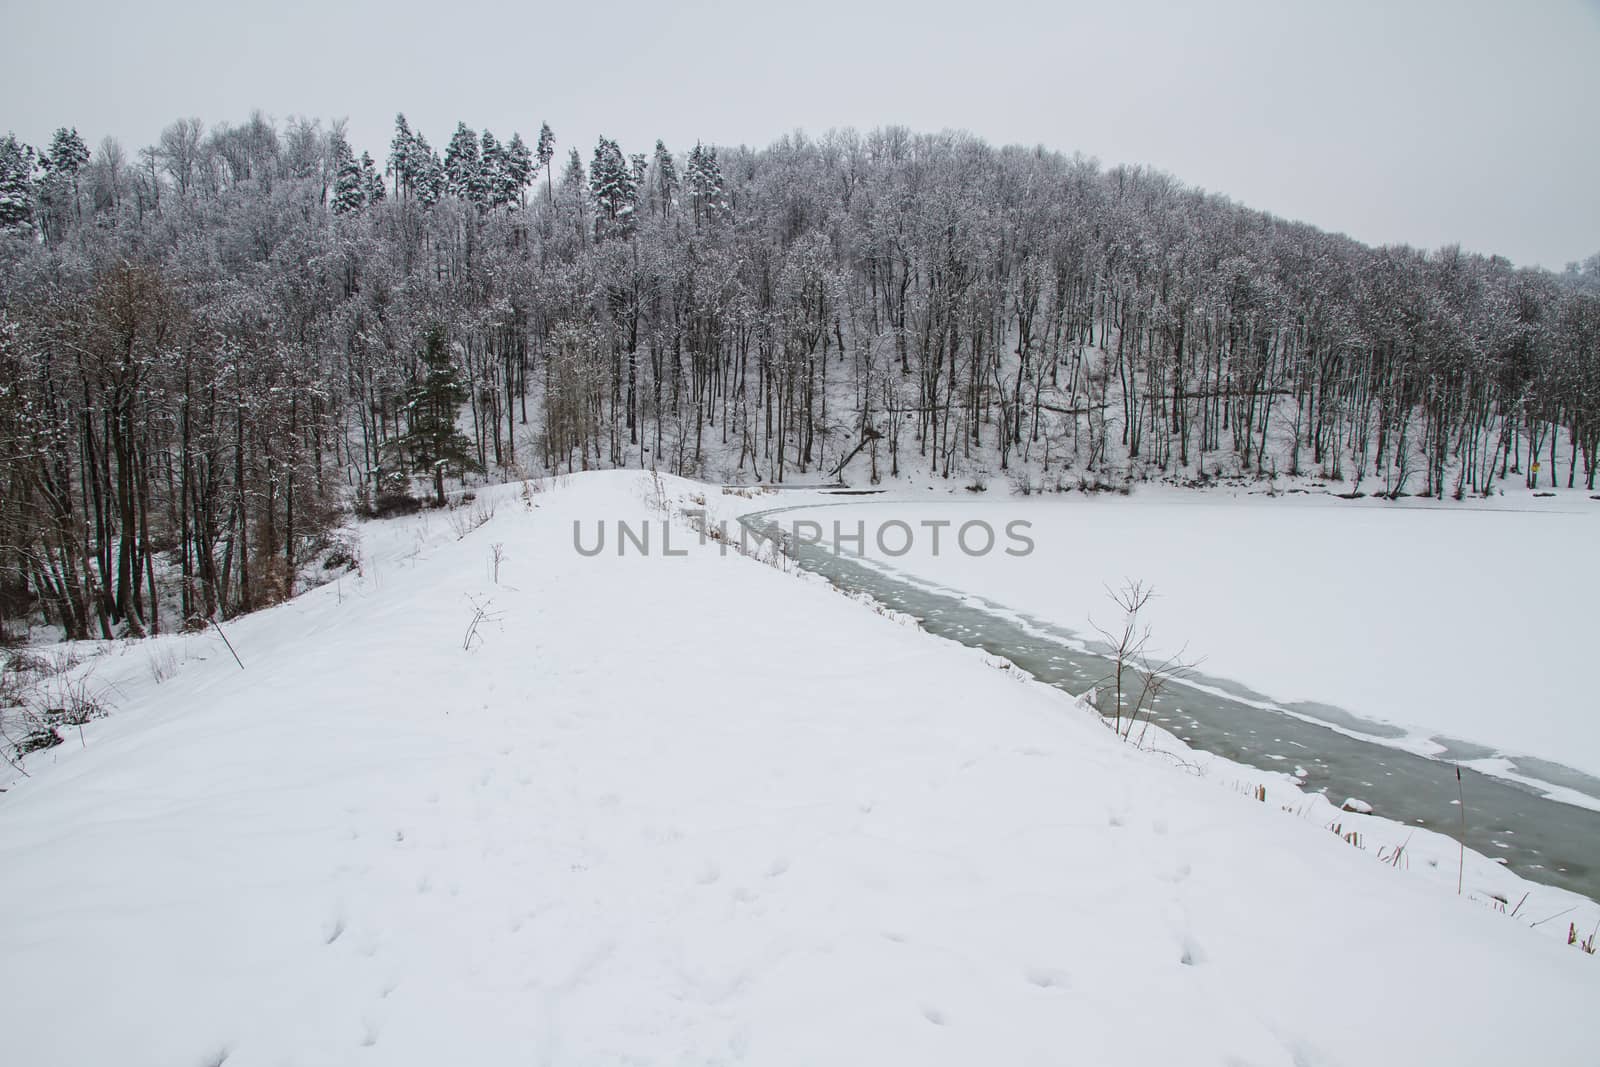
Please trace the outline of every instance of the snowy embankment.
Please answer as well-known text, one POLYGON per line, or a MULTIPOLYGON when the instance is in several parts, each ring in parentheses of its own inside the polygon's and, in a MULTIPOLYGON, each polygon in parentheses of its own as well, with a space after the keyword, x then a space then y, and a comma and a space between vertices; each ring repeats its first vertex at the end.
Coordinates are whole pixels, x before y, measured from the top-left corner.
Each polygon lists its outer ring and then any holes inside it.
MULTIPOLYGON (((1482 901, 1522 882, 1469 853, 1466 897, 1425 861, 1393 869, 1272 799, 1206 779, 1122 743, 1069 700, 791 574, 675 536, 683 557, 626 555, 579 556, 571 524, 645 518, 649 482, 636 474, 599 474, 523 499, 514 486, 481 494, 497 513, 461 539, 441 515, 365 525, 363 572, 229 626, 244 671, 212 635, 163 638, 100 657, 92 666, 119 708, 30 762, 0 802, 0 919, 6 950, 0 993, 8 1062, 47 1065, 570 1063, 1592 1063, 1595 1040, 1584 1025, 1600 988, 1600 959, 1564 944, 1567 921, 1596 922, 1600 908, 1539 886, 1514 919, 1482 901), (177 667, 158 685, 153 656, 177 667), (1532 931, 1529 919, 1577 909, 1532 931)), ((715 491, 669 481, 672 497, 715 491)))
MULTIPOLYGON (((1106 494, 1043 498, 898 494, 783 516, 815 519, 830 537, 834 521, 874 530, 895 519, 919 531, 906 555, 890 557, 869 542, 867 561, 1093 637, 1091 621, 1109 627, 1120 619, 1106 592, 1136 578, 1157 591, 1144 613, 1158 648, 1199 660, 1204 674, 1234 680, 1282 704, 1308 702, 1305 712, 1319 718, 1328 704, 1357 717, 1403 727, 1407 736, 1374 738, 1425 753, 1440 751, 1435 738, 1468 741, 1507 757, 1532 756, 1600 777, 1600 728, 1592 669, 1595 632, 1587 614, 1600 597, 1600 572, 1577 564, 1600 538, 1600 503, 1571 493, 1549 500, 1525 492, 1475 503, 1365 500, 1144 488, 1129 498, 1106 494), (1026 519, 1035 548, 1026 558, 966 555, 955 543, 954 533, 966 522, 982 519, 999 531, 1012 519, 1026 519), (950 523, 936 555, 926 520, 950 523)), ((1487 773, 1507 774, 1506 760, 1472 760, 1487 773)), ((1599 806, 1558 789, 1553 794, 1599 806)))

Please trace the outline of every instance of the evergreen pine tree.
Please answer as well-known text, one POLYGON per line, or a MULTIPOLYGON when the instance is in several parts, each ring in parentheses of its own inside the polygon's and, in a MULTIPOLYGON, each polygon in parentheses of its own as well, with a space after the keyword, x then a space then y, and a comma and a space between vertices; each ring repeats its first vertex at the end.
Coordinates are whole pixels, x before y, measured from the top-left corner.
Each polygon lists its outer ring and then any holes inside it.
POLYGON ((75 178, 90 159, 90 153, 76 128, 57 128, 53 137, 47 165, 53 172, 63 174, 75 178))
POLYGON ((536 143, 535 156, 539 167, 545 171, 547 178, 547 193, 553 201, 553 191, 551 167, 555 150, 555 138, 548 123, 542 123, 540 134, 536 143))
POLYGON ((389 158, 389 170, 394 177, 396 196, 410 195, 414 188, 416 178, 415 167, 417 155, 417 143, 408 126, 404 113, 396 115, 396 131, 391 143, 391 154, 389 158))
POLYGON ((0 138, 0 232, 28 232, 32 230, 34 209, 34 175, 36 156, 34 148, 18 141, 13 134, 0 138))
POLYGON ((702 217, 707 221, 720 217, 729 210, 724 191, 723 178, 714 148, 707 148, 698 142, 690 154, 686 170, 685 183, 693 203, 696 225, 700 224, 702 217))
POLYGON ((489 130, 482 132, 480 180, 483 192, 479 202, 484 203, 491 209, 505 206, 515 201, 517 194, 511 175, 507 152, 489 130))
POLYGON ((348 142, 341 136, 336 136, 334 150, 337 167, 331 207, 335 214, 344 215, 361 211, 366 199, 362 172, 360 165, 353 155, 348 142))
POLYGON ((421 134, 417 134, 413 143, 411 167, 413 176, 415 195, 419 203, 426 208, 431 207, 439 202, 447 191, 447 180, 443 166, 438 157, 421 134))
POLYGON ((435 325, 426 335, 421 361, 421 380, 409 391, 407 409, 407 431, 393 443, 412 474, 432 476, 436 501, 441 507, 446 503, 444 480, 448 472, 463 473, 480 469, 470 440, 457 429, 457 419, 461 405, 469 395, 453 363, 443 329, 435 325))
POLYGON ((532 154, 518 132, 514 134, 506 149, 506 165, 509 178, 513 186, 513 197, 525 204, 524 191, 531 181, 535 169, 532 154))
POLYGON ((365 199, 368 205, 377 203, 385 199, 386 191, 382 176, 377 170, 374 162, 369 153, 364 151, 361 156, 360 164, 361 174, 361 181, 365 199))
POLYGON ((58 211, 64 207, 63 201, 71 204, 71 215, 80 216, 79 175, 90 160, 90 152, 75 128, 58 128, 54 135, 49 153, 39 160, 45 170, 49 194, 58 211))
POLYGON ((678 179, 674 159, 662 140, 657 140, 654 153, 654 183, 656 195, 664 217, 670 214, 676 198, 678 179))
POLYGON ((631 231, 638 190, 638 186, 634 174, 616 141, 601 136, 596 147, 589 175, 589 187, 596 206, 595 232, 597 238, 609 233, 624 235, 631 231))
POLYGON ((465 200, 481 203, 483 190, 478 136, 463 123, 458 123, 458 127, 447 146, 443 161, 448 193, 465 200))
MULTIPOLYGON (((562 183, 562 191, 559 201, 563 209, 570 211, 576 223, 576 231, 580 237, 587 235, 586 206, 588 197, 587 180, 581 157, 577 149, 569 149, 568 160, 563 172, 562 183)), ((552 217, 558 213, 553 209, 549 215, 552 217)))

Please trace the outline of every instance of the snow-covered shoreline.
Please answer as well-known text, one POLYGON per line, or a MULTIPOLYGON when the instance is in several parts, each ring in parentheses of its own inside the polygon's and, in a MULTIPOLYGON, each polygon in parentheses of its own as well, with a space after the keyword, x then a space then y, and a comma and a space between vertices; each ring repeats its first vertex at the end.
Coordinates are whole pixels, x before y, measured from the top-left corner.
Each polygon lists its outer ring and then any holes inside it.
MULTIPOLYGON (((1600 908, 1467 855, 1467 900, 1455 896, 1454 846, 1417 831, 1398 870, 1375 860, 1396 823, 1338 812, 1364 850, 1327 831, 1317 802, 1258 772, 1208 760, 1203 777, 1121 742, 1059 692, 848 602, 826 587, 685 539, 687 557, 579 556, 570 544, 573 520, 653 518, 648 477, 607 472, 523 496, 516 485, 478 493, 493 518, 459 538, 440 514, 363 525, 362 571, 228 626, 244 671, 210 634, 123 645, 94 663, 97 679, 117 692, 117 713, 34 759, 0 802, 0 915, 13 964, 0 975, 0 1011, 19 1062, 34 1064, 573 1062, 1224 1062, 1585 1062, 1593 1048, 1579 1021, 1600 987, 1597 959, 1564 944, 1567 921, 1600 922, 1600 908), (176 669, 158 683, 148 662, 170 648, 176 669), (463 639, 476 604, 486 607, 478 642, 463 639)), ((663 478, 669 506, 733 511, 765 503, 663 478)))

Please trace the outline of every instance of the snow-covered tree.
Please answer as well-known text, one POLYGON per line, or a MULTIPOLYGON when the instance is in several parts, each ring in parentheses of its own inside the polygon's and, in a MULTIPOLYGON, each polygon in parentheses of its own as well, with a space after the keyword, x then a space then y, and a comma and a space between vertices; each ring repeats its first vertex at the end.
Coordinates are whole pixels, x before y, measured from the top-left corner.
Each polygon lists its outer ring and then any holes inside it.
POLYGON ((444 156, 443 165, 447 183, 447 191, 458 198, 479 204, 485 202, 485 189, 482 163, 477 135, 462 122, 458 125, 447 146, 444 156))
POLYGON ((654 151, 653 187, 657 202, 664 217, 670 214, 674 205, 679 182, 675 161, 663 141, 658 139, 654 151))
POLYGON ((47 241, 59 235, 71 221, 81 217, 79 176, 91 158, 86 145, 75 129, 60 128, 55 132, 49 152, 40 156, 39 163, 44 173, 38 186, 39 198, 44 209, 44 228, 47 241))
POLYGON ((697 226, 703 218, 708 221, 722 216, 728 209, 722 173, 715 149, 697 142, 689 157, 685 177, 685 184, 692 201, 694 214, 697 226))
POLYGON ((423 207, 431 207, 439 202, 449 190, 448 178, 443 165, 424 137, 419 133, 413 138, 412 165, 414 196, 423 207))
POLYGON ((409 196, 413 194, 417 182, 420 150, 418 139, 410 130, 404 113, 396 115, 395 132, 392 140, 388 166, 389 173, 393 176, 396 196, 409 196))
POLYGON ((157 159, 162 169, 176 186, 180 196, 187 196, 202 176, 206 153, 204 124, 197 118, 178 119, 162 131, 156 150, 157 159))
POLYGON ((364 178, 360 163, 354 156, 348 143, 342 135, 335 135, 333 149, 336 169, 331 207, 335 214, 344 215, 359 212, 366 204, 366 192, 364 178))
POLYGON ((31 231, 34 218, 34 174, 36 167, 36 154, 33 148, 17 140, 14 134, 8 134, 0 140, 0 231, 19 233, 31 231))
POLYGON ((553 192, 551 166, 554 157, 556 140, 548 123, 542 123, 535 150, 535 158, 539 168, 545 171, 547 179, 547 193, 553 200, 553 192))
POLYGON ((525 190, 532 180, 535 168, 532 153, 519 134, 514 132, 505 153, 507 175, 510 181, 514 197, 520 202, 525 202, 525 190))
POLYGON ((461 406, 468 397, 468 390, 455 366, 442 327, 433 326, 427 331, 421 356, 420 379, 408 394, 406 432, 395 440, 395 448, 413 474, 432 477, 439 506, 446 504, 444 481, 447 474, 458 473, 479 469, 472 442, 456 427, 461 406))
POLYGON ((596 207, 596 236, 625 235, 631 231, 638 194, 638 183, 633 170, 621 151, 616 141, 601 136, 596 147, 589 173, 589 188, 596 207))
POLYGON ((368 152, 363 151, 360 161, 361 181, 365 201, 369 205, 377 203, 385 199, 386 194, 385 185, 381 174, 377 169, 374 161, 368 152))
POLYGON ((482 202, 491 209, 507 206, 515 202, 519 194, 519 188, 513 176, 508 153, 490 131, 486 130, 482 132, 480 180, 484 191, 482 202))

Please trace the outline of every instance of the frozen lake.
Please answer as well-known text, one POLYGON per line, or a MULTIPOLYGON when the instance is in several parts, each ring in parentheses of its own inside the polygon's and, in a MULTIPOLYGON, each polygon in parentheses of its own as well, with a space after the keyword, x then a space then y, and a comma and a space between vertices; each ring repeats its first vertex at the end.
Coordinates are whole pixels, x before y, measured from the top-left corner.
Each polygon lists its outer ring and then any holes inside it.
MULTIPOLYGON (((1155 570, 1180 577, 1169 556, 1192 561, 1195 546, 1235 539, 1231 566, 1207 567, 1195 582, 1203 602, 1217 605, 1217 625, 1183 633, 1191 654, 1222 646, 1247 680, 1245 640, 1264 631, 1252 623, 1257 617, 1310 619, 1294 631, 1284 623, 1254 659, 1263 664, 1287 649, 1297 662, 1318 662, 1303 693, 1345 669, 1360 670, 1366 648, 1380 672, 1420 700, 1431 687, 1468 697, 1472 691, 1435 684, 1430 675, 1444 673, 1453 681, 1474 676, 1424 659, 1384 656, 1380 645, 1410 625, 1434 636, 1411 644, 1440 651, 1442 642, 1471 640, 1484 629, 1427 605, 1451 600, 1452 580, 1416 558, 1418 527, 1450 517, 1402 508, 1388 515, 1273 500, 1198 508, 1183 500, 1143 507, 1144 501, 1004 502, 888 501, 854 496, 836 503, 773 509, 747 518, 793 529, 797 518, 820 526, 822 543, 798 548, 802 564, 839 585, 917 618, 928 631, 1006 658, 1038 679, 1074 693, 1087 692, 1111 670, 1088 619, 1076 627, 1061 624, 1077 595, 1107 629, 1119 620, 1102 587, 1139 574, 1137 552, 1156 553, 1152 538, 1171 541, 1155 570), (1328 569, 1299 565, 1278 551, 1293 527, 1343 531, 1352 551, 1377 549, 1374 538, 1414 537, 1371 569, 1423 601, 1411 610, 1380 611, 1361 594, 1336 594, 1328 569), (956 540, 961 525, 978 520, 997 531, 995 551, 968 555, 956 540), (1007 556, 1007 524, 1021 517, 1036 548, 1027 556, 1007 556), (1289 568, 1276 593, 1296 606, 1275 608, 1258 572, 1289 568), (1273 534, 1263 560, 1248 555, 1261 530, 1248 537, 1236 524, 1242 519, 1273 534), (1307 646, 1328 654, 1327 663, 1298 653, 1307 646), (889 524, 883 547, 904 554, 886 557, 875 536, 889 524), (864 559, 847 538, 865 534, 864 559), (1327 623, 1341 616, 1350 629, 1340 634, 1327 623), (844 553, 830 550, 837 522, 844 553)), ((1305 790, 1325 793, 1334 804, 1357 796, 1391 819, 1449 834, 1533 879, 1600 898, 1600 780, 1552 760, 1517 755, 1417 724, 1423 719, 1493 725, 1492 705, 1481 698, 1453 721, 1429 704, 1406 726, 1371 719, 1326 702, 1280 700, 1213 672, 1209 663, 1156 699, 1153 720, 1194 748, 1297 779, 1305 790), (1455 764, 1465 765, 1466 821, 1456 800, 1455 764)), ((1548 524, 1570 538, 1593 524, 1587 515, 1475 512, 1465 516, 1457 550, 1475 550, 1494 537, 1520 534, 1533 523, 1548 524)), ((1502 582, 1486 596, 1503 613, 1559 610, 1502 582)), ((1173 629, 1193 614, 1153 600, 1159 646, 1176 651, 1173 629)), ((1549 721, 1583 707, 1575 677, 1573 700, 1543 706, 1549 721)), ((1555 736, 1546 720, 1507 736, 1555 736)), ((988 537, 974 526, 969 547, 983 546, 988 537)))
POLYGON ((1347 726, 1350 718, 1397 727, 1366 732, 1428 755, 1451 749, 1497 773, 1516 773, 1502 761, 1522 756, 1600 776, 1600 723, 1591 681, 1596 631, 1590 607, 1600 600, 1600 571, 1583 563, 1600 541, 1600 502, 1572 494, 1515 504, 1352 501, 1306 495, 1279 498, 1147 489, 1129 497, 927 499, 851 498, 849 508, 792 513, 818 521, 829 538, 835 521, 872 530, 896 519, 918 530, 908 553, 891 559, 869 544, 867 563, 958 593, 976 596, 1081 635, 1119 620, 1105 590, 1139 579, 1157 593, 1144 612, 1158 650, 1200 660, 1205 674, 1238 682, 1284 706, 1347 726), (996 552, 967 556, 953 541, 961 524, 982 519, 1001 534, 996 552), (1035 548, 1025 558, 1005 555, 1005 523, 1024 519, 1035 548), (948 521, 937 554, 925 522, 948 521))

